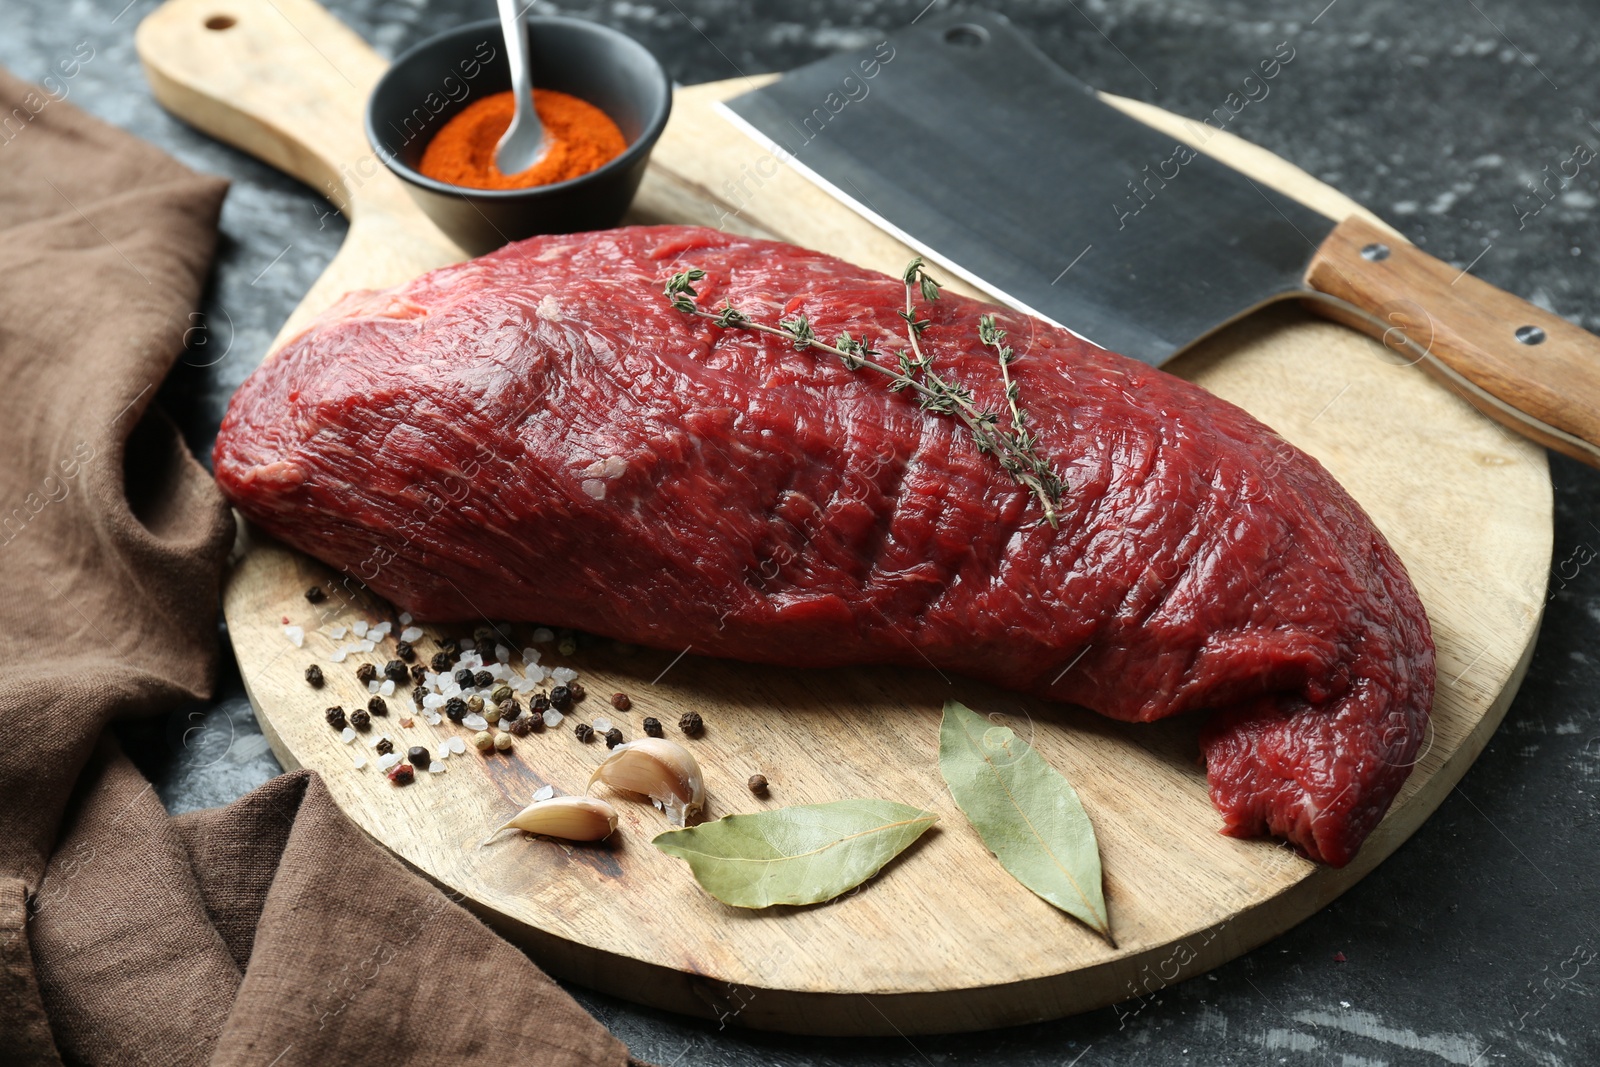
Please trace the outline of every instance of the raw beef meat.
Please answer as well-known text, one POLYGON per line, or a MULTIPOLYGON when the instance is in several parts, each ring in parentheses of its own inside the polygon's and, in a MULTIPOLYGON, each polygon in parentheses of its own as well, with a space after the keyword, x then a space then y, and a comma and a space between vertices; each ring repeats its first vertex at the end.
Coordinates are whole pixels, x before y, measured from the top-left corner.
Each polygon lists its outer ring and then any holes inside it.
POLYGON ((505 618, 568 626, 659 647, 784 665, 931 664, 1132 721, 1209 710, 1202 739, 1213 800, 1230 835, 1279 834, 1328 864, 1346 864, 1404 782, 1424 734, 1434 683, 1434 655, 1425 613, 1395 552, 1327 471, 1246 413, 1190 384, 1008 310, 949 295, 924 307, 924 345, 938 370, 971 386, 981 406, 1004 409, 995 356, 977 340, 978 315, 992 312, 1020 354, 1012 368, 1042 450, 1068 482, 1059 529, 1039 522, 1040 509, 952 419, 927 413, 874 372, 846 369, 833 356, 675 312, 660 295, 665 278, 690 266, 702 268, 701 307, 731 302, 765 322, 803 311, 823 338, 847 330, 893 352, 903 346, 902 282, 807 250, 695 228, 657 227, 535 238, 382 293, 354 293, 266 363, 236 393, 213 456, 218 482, 246 516, 279 538, 355 576, 423 620, 505 618))

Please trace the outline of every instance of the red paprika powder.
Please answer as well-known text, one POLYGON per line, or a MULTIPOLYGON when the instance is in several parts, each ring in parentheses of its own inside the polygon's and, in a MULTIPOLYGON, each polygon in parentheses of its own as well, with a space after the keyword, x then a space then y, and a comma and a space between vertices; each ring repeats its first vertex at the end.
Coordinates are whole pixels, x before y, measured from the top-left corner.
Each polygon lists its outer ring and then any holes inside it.
POLYGON ((554 90, 534 89, 534 105, 543 125, 548 148, 542 159, 526 172, 508 177, 493 163, 497 144, 509 126, 515 110, 512 91, 494 94, 472 103, 443 126, 427 145, 419 169, 425 176, 453 185, 484 189, 526 188, 568 180, 596 169, 622 153, 627 144, 615 122, 600 109, 579 98, 554 90))

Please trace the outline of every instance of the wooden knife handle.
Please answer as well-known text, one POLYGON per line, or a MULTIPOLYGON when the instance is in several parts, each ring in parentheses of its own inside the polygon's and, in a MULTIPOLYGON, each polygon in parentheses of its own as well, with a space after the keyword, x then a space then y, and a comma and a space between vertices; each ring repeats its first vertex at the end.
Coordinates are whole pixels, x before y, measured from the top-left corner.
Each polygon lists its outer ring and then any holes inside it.
POLYGON ((1436 376, 1488 416, 1547 447, 1600 467, 1600 338, 1425 253, 1355 215, 1340 223, 1318 249, 1304 279, 1310 289, 1333 299, 1311 301, 1319 313, 1366 332, 1395 350, 1397 361, 1416 364, 1436 376))

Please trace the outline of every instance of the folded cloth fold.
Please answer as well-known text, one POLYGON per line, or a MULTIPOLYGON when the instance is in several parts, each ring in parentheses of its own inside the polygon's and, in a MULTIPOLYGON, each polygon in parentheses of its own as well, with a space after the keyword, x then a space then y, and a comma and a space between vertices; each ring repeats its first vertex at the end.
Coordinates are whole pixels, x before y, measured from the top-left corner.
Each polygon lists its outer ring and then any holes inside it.
POLYGON ((183 345, 210 263, 225 186, 0 70, 0 306, 0 638, 0 660, 12 669, 0 699, 0 1055, 10 1064, 342 1064, 346 1063, 626 1065, 627 1050, 522 954, 362 835, 339 811, 314 773, 286 774, 224 808, 169 819, 151 788, 104 730, 114 718, 162 713, 208 694, 217 669, 216 607, 234 521, 212 482, 152 399, 183 345))

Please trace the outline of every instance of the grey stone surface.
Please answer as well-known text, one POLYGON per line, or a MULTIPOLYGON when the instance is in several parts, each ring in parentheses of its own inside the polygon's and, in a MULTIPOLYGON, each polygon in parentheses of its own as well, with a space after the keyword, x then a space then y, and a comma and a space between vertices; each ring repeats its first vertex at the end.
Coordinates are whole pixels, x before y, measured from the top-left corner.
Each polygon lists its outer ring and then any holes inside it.
MULTIPOLYGON (((1544 629, 1527 681, 1503 725, 1460 787, 1406 846, 1340 900, 1283 937, 1223 967, 1114 1008, 1059 1022, 972 1035, 867 1041, 756 1035, 654 1012, 577 988, 573 992, 642 1057, 664 1065, 1071 1064, 1542 1065, 1600 1064, 1597 817, 1600 804, 1600 473, 1557 458, 1555 567, 1544 629)), ((1578 143, 1600 146, 1600 9, 1592 1, 1420 0, 1403 5, 1364 0, 1081 0, 996 3, 1085 81, 1199 118, 1221 104, 1256 61, 1287 41, 1297 54, 1264 101, 1248 106, 1230 126, 1374 208, 1430 251, 1592 329, 1600 328, 1600 167, 1588 166, 1537 216, 1526 184, 1554 172, 1578 143)), ((68 84, 69 100, 232 182, 204 334, 162 392, 199 453, 206 454, 227 396, 255 363, 278 324, 335 252, 344 230, 311 192, 169 118, 148 95, 132 47, 132 31, 153 0, 5 0, 0 64, 37 79, 86 40, 95 55, 68 84)), ((577 1, 533 6, 604 20, 641 38, 683 83, 788 68, 910 22, 928 0, 773 4, 719 0, 577 1)), ((230 667, 218 700, 124 732, 172 811, 225 803, 277 771, 230 667)), ((389 55, 441 28, 494 14, 492 3, 358 2, 336 5, 344 19, 389 55)))

